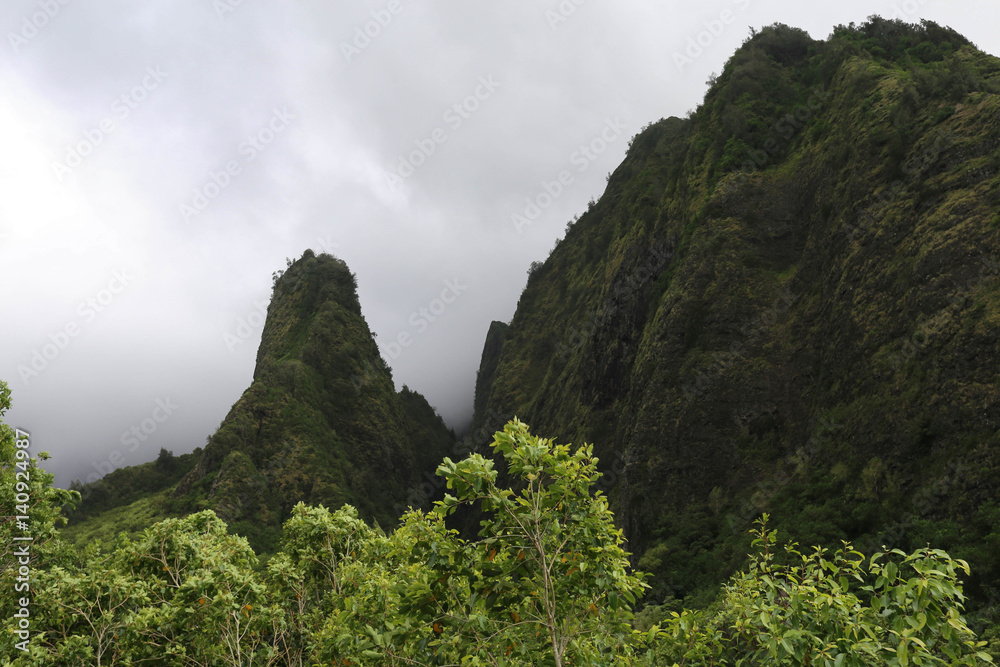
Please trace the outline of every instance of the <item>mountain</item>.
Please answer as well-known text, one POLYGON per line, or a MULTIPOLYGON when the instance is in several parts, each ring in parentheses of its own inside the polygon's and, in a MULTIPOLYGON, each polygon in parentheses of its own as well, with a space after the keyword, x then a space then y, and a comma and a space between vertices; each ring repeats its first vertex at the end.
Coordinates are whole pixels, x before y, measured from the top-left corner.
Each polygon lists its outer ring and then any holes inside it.
POLYGON ((515 414, 539 434, 596 444, 617 518, 642 569, 653 572, 652 602, 705 601, 747 554, 747 530, 763 511, 772 514, 772 526, 803 543, 835 546, 849 538, 872 550, 883 544, 908 549, 931 544, 973 564, 967 590, 984 606, 1000 585, 1000 393, 997 373, 1000 321, 1000 62, 946 27, 872 18, 862 25, 839 26, 825 42, 777 23, 753 34, 712 79, 703 104, 686 118, 660 119, 633 138, 626 159, 611 175, 604 195, 570 227, 545 262, 533 267, 511 323, 491 326, 477 385, 475 426, 491 414, 515 414))
MULTIPOLYGON (((236 532, 245 535, 258 551, 270 551, 280 534, 281 525, 298 501, 335 508, 350 502, 366 518, 390 527, 411 502, 419 505, 427 499, 422 490, 423 474, 432 472, 455 443, 443 421, 421 395, 404 386, 398 393, 360 309, 354 276, 342 260, 308 250, 276 278, 251 385, 238 400, 176 485, 144 501, 157 507, 150 517, 176 516, 211 508, 236 532)), ((105 501, 99 510, 121 505, 105 501)), ((148 492, 161 492, 160 485, 148 492)), ((80 509, 87 514, 88 502, 80 509)))

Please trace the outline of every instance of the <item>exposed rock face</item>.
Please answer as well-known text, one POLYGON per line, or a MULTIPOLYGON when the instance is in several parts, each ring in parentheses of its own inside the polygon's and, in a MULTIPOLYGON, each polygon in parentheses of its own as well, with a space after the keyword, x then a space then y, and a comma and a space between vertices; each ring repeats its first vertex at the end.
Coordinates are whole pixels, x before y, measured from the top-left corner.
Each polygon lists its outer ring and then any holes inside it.
POLYGON ((349 502, 387 527, 397 519, 393 507, 405 502, 412 488, 421 484, 424 471, 433 470, 454 442, 442 420, 420 395, 405 388, 398 394, 360 310, 354 277, 342 260, 308 251, 276 280, 251 384, 207 444, 197 466, 178 484, 175 499, 212 508, 236 529, 258 538, 256 546, 265 547, 297 501, 336 507, 349 502))
POLYGON ((764 29, 734 54, 692 117, 661 120, 637 135, 601 199, 577 221, 541 267, 531 274, 498 356, 492 328, 477 386, 477 423, 487 411, 520 416, 536 433, 574 442, 593 441, 606 469, 616 471, 611 495, 631 546, 655 575, 654 597, 684 596, 717 583, 744 554, 745 533, 760 512, 771 512, 778 528, 803 542, 838 546, 841 537, 907 548, 933 543, 973 562, 972 593, 981 596, 1000 579, 1000 385, 998 381, 1000 310, 1000 63, 948 29, 875 19, 860 27, 839 28, 825 43, 784 25, 764 29))
POLYGON ((484 346, 480 367, 477 374, 477 380, 475 389, 474 406, 475 413, 479 414, 485 411, 488 398, 488 393, 493 384, 496 374, 497 367, 505 338, 509 328, 504 322, 493 321, 490 326, 484 346))

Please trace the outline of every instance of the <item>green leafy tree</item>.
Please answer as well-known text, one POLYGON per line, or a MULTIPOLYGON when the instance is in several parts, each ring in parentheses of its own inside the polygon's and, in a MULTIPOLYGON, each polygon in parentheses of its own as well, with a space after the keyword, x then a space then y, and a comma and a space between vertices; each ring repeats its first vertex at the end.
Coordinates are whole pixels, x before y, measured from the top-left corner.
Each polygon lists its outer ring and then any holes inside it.
POLYGON ((136 608, 149 603, 149 587, 145 581, 138 580, 119 567, 112 556, 97 553, 95 549, 88 549, 88 554, 76 562, 66 562, 39 572, 37 583, 38 596, 34 611, 36 618, 43 622, 45 631, 33 640, 31 664, 97 666, 118 664, 132 653, 133 645, 128 638, 130 625, 136 608))
MULTIPOLYGON (((502 478, 493 462, 476 453, 459 463, 446 459, 438 469, 450 491, 432 512, 410 511, 390 536, 366 524, 351 505, 335 511, 298 504, 284 527, 281 548, 263 573, 250 546, 211 511, 160 522, 133 539, 121 534, 106 552, 95 544, 74 552, 58 539, 56 528, 62 507, 77 495, 51 488, 52 479, 28 453, 28 440, 0 423, 0 498, 3 504, 3 605, 11 612, 17 559, 11 539, 26 532, 15 516, 28 514, 32 546, 32 639, 28 651, 18 651, 12 614, 5 616, 0 659, 4 667, 151 664, 172 666, 437 665, 769 665, 841 667, 972 665, 993 662, 962 617, 964 597, 959 576, 970 574, 968 564, 930 547, 907 554, 897 549, 867 557, 847 543, 835 551, 817 547, 802 553, 794 543, 775 554, 777 535, 760 520, 747 572, 733 577, 710 610, 673 612, 643 633, 633 629, 631 610, 646 584, 632 571, 604 495, 591 489, 599 477, 590 445, 576 448, 533 436, 516 418, 494 437, 493 449, 505 471, 502 478), (446 521, 459 507, 472 506, 484 516, 478 538, 465 540, 446 521)), ((9 405, 9 389, 0 382, 0 417, 9 405)))
POLYGON ((655 654, 662 664, 693 665, 760 664, 798 666, 855 667, 926 665, 975 665, 992 662, 961 616, 964 598, 958 576, 969 571, 966 562, 950 558, 944 551, 927 548, 909 554, 895 550, 867 558, 848 543, 835 552, 815 546, 810 553, 801 553, 795 544, 785 546, 785 562, 779 562, 772 551, 777 539, 775 531, 767 531, 765 514, 753 544, 758 547, 746 572, 735 576, 725 588, 718 612, 710 619, 687 612, 675 614, 649 633, 661 639, 655 654))
POLYGON ((769 549, 776 541, 776 531, 767 532, 764 520, 754 543, 764 548, 752 561, 747 574, 734 580, 726 590, 726 602, 732 607, 736 644, 756 659, 765 659, 776 665, 807 665, 823 661, 839 667, 869 665, 970 665, 992 660, 981 649, 961 615, 964 598, 958 578, 959 572, 970 573, 966 562, 952 559, 943 551, 926 548, 908 555, 899 550, 874 554, 869 560, 848 543, 834 553, 819 547, 803 555, 793 543, 785 548, 789 564, 778 563, 769 549))
MULTIPOLYGON (((299 502, 293 509, 292 514, 283 527, 281 549, 268 563, 268 576, 272 598, 282 611, 285 622, 274 635, 273 643, 286 665, 306 665, 313 636, 332 618, 339 618, 348 607, 344 599, 371 599, 357 594, 360 583, 373 581, 386 571, 385 535, 364 523, 353 506, 347 505, 332 513, 324 507, 311 507, 299 502)), ((343 628, 335 627, 336 636, 341 637, 343 628)))
POLYGON ((451 491, 432 513, 410 512, 391 538, 384 564, 346 595, 344 612, 323 631, 321 660, 354 660, 363 664, 606 665, 628 661, 636 635, 630 625, 630 607, 645 588, 641 578, 630 572, 622 536, 600 491, 591 495, 591 485, 600 477, 590 445, 574 448, 530 435, 527 426, 515 419, 496 435, 492 448, 504 460, 514 489, 499 486, 493 462, 476 453, 458 463, 446 459, 438 469, 451 491), (465 541, 445 525, 445 518, 461 506, 480 503, 485 515, 478 540, 465 541))
MULTIPOLYGON (((537 664, 609 664, 626 651, 633 638, 630 608, 646 587, 641 578, 631 572, 622 534, 616 527, 606 499, 600 491, 591 494, 591 487, 600 477, 591 444, 576 448, 531 435, 527 425, 515 419, 494 437, 493 451, 502 457, 516 489, 500 488, 493 462, 475 453, 458 464, 446 459, 439 469, 455 495, 448 494, 436 511, 443 517, 460 506, 480 502, 485 515, 479 540, 462 546, 480 575, 469 579, 472 592, 484 601, 483 609, 504 625, 484 633, 479 619, 457 617, 456 631, 478 641, 502 630, 511 640, 503 649, 532 659, 537 664)), ((440 609, 441 623, 453 620, 447 609, 440 609)))
MULTIPOLYGON (((28 433, 14 430, 0 420, 0 518, 0 564, 7 573, 13 565, 11 538, 15 535, 23 535, 27 532, 17 527, 16 518, 19 514, 28 516, 28 533, 33 539, 33 549, 40 549, 53 540, 57 532, 57 526, 65 521, 61 515, 64 506, 72 506, 81 499, 78 492, 52 488, 54 476, 38 466, 38 462, 49 459, 49 453, 42 451, 32 458, 28 433), (26 503, 17 502, 20 493, 26 493, 29 499, 26 503)), ((0 381, 0 419, 5 415, 11 404, 11 392, 5 381, 0 381)))
POLYGON ((407 597, 415 585, 426 581, 433 575, 421 556, 429 550, 448 550, 454 546, 455 534, 446 529, 442 521, 421 512, 409 512, 391 536, 387 537, 373 531, 363 535, 337 564, 337 590, 327 593, 334 610, 326 618, 322 628, 312 636, 313 658, 322 664, 363 665, 411 665, 450 664, 445 659, 446 652, 439 647, 433 626, 407 597))
POLYGON ((28 654, 18 654, 12 665, 81 666, 128 664, 154 664, 174 667, 230 665, 251 666, 283 665, 273 639, 286 629, 283 612, 268 599, 265 583, 255 568, 257 560, 244 538, 228 534, 226 525, 209 510, 184 518, 158 522, 134 540, 120 534, 111 552, 102 554, 95 545, 77 557, 68 557, 55 566, 39 570, 35 586, 36 603, 32 610, 36 626, 28 654))
POLYGON ((228 534, 226 524, 209 509, 181 519, 165 520, 148 529, 136 541, 124 540, 115 553, 121 568, 144 586, 143 600, 130 619, 128 640, 135 645, 133 659, 162 660, 171 665, 274 665, 277 652, 268 640, 284 624, 279 606, 269 603, 265 583, 255 570, 257 559, 245 538, 228 534))

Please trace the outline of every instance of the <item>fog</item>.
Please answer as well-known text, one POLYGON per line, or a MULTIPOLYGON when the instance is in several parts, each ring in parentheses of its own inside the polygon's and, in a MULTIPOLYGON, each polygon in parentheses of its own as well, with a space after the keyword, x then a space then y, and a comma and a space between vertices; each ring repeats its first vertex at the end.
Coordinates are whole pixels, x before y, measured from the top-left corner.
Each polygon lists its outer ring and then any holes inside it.
POLYGON ((365 2, 156 1, 10 0, 0 10, 5 37, 0 60, 0 263, 3 267, 0 374, 14 392, 6 422, 31 432, 35 451, 47 450, 59 485, 153 459, 161 447, 179 454, 203 445, 251 380, 273 273, 308 248, 342 257, 357 276, 363 312, 397 381, 423 393, 449 424, 460 431, 470 419, 476 370, 489 323, 512 317, 530 263, 545 257, 570 220, 603 192, 606 176, 622 161, 631 137, 650 122, 696 108, 707 83, 754 28, 782 21, 825 39, 837 23, 860 22, 871 14, 949 24, 991 53, 1000 52, 997 2, 762 2, 725 0, 701 3, 576 0, 446 3, 393 0, 365 2), (434 302, 447 288, 455 297, 444 309, 434 302))

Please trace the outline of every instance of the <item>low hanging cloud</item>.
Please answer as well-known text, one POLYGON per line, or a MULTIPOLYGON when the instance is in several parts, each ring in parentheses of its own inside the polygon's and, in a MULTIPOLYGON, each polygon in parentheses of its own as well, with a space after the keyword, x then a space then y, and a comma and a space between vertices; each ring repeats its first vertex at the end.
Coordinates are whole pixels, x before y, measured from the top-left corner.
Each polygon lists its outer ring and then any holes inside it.
POLYGON ((362 308, 397 382, 419 390, 457 430, 469 422, 478 360, 490 320, 510 320, 532 262, 544 258, 569 221, 604 191, 606 175, 622 161, 630 138, 646 123, 697 107, 711 72, 717 72, 753 28, 781 21, 825 39, 835 24, 862 21, 871 13, 950 24, 989 52, 999 52, 996 5, 973 2, 843 2, 832 5, 724 0, 701 3, 577 0, 494 3, 441 3, 414 0, 272 3, 251 1, 12 0, 0 7, 0 146, 0 259, 9 276, 0 286, 3 314, 0 376, 12 386, 14 406, 6 420, 32 433, 32 447, 53 452, 50 466, 61 485, 155 458, 161 447, 181 454, 203 444, 251 380, 273 273, 308 248, 342 257, 357 275, 362 308))

